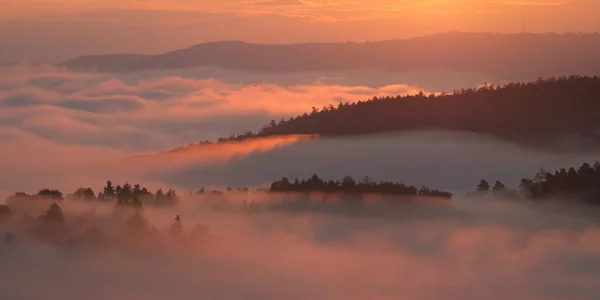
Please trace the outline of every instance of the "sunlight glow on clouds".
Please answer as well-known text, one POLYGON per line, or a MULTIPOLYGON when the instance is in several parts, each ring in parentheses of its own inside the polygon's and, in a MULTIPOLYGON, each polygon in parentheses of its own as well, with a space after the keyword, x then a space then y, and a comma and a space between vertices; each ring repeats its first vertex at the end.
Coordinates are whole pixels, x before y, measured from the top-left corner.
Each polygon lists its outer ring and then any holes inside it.
POLYGON ((119 174, 125 178, 139 176, 143 165, 158 169, 160 165, 173 166, 209 160, 213 162, 246 155, 256 151, 264 151, 296 142, 299 138, 259 141, 239 146, 227 145, 191 155, 180 155, 177 159, 159 160, 118 169, 118 160, 134 154, 162 151, 207 139, 211 140, 251 130, 256 131, 273 119, 287 118, 309 111, 314 106, 319 108, 340 102, 352 102, 378 96, 412 94, 421 91, 418 87, 402 84, 392 84, 376 87, 335 83, 335 78, 326 83, 280 85, 266 81, 261 83, 233 83, 211 78, 202 79, 180 75, 163 75, 152 73, 131 78, 120 78, 115 75, 100 73, 81 73, 69 72, 49 66, 37 66, 22 64, 11 67, 0 67, 0 151, 5 154, 0 161, 0 170, 20 170, 31 178, 26 181, 13 176, 3 184, 19 186, 48 180, 49 175, 59 169, 63 171, 71 170, 71 175, 60 176, 61 184, 80 181, 101 183, 110 174, 119 174), (78 177, 76 170, 99 170, 90 174, 95 180, 78 177), (138 170, 132 174, 128 170, 138 170))
POLYGON ((210 139, 251 130, 257 130, 271 119, 288 118, 311 110, 313 106, 318 108, 340 102, 352 102, 378 96, 413 94, 420 92, 420 88, 402 84, 389 85, 378 88, 332 84, 321 84, 281 86, 273 83, 242 84, 228 83, 215 79, 198 79, 175 76, 158 77, 146 79, 142 78, 134 82, 125 82, 108 74, 71 73, 50 67, 19 66, 3 68, 0 80, 0 127, 18 129, 49 139, 72 144, 98 144, 121 148, 162 150, 196 140, 210 139))

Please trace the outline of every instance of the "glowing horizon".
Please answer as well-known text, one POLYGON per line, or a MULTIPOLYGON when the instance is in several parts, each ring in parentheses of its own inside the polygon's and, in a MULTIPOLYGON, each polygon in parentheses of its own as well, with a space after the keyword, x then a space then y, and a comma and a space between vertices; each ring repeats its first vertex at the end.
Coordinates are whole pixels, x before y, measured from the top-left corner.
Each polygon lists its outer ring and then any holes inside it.
MULTIPOLYGON (((49 18, 56 16, 69 17, 82 13, 96 13, 108 11, 146 11, 224 14, 241 16, 268 15, 314 22, 339 22, 346 23, 370 21, 396 20, 400 17, 415 19, 431 16, 438 16, 433 25, 450 22, 458 23, 465 22, 475 26, 480 22, 502 16, 504 24, 507 20, 515 20, 514 24, 529 20, 541 28, 548 26, 562 16, 572 17, 578 15, 577 19, 571 18, 570 24, 580 24, 580 31, 598 31, 598 21, 594 22, 586 18, 600 12, 600 2, 587 0, 403 0, 369 0, 345 1, 329 0, 325 1, 285 0, 223 0, 219 1, 205 0, 143 1, 137 0, 125 2, 110 0, 103 1, 91 0, 28 0, 12 1, 2 0, 0 3, 7 14, 0 15, 0 20, 21 21, 49 18)), ((498 27, 499 33, 509 29, 498 27)), ((474 26, 472 31, 478 31, 474 26)))
POLYGON ((82 55, 122 52, 147 53, 160 53, 208 41, 239 40, 256 43, 283 43, 371 41, 413 37, 451 31, 517 33, 522 31, 524 21, 528 32, 596 32, 600 30, 600 1, 575 0, 371 0, 342 1, 338 0, 201 0, 107 1, 89 0, 0 0, 0 37, 4 42, 0 50, 0 62, 27 60, 57 62, 82 55))

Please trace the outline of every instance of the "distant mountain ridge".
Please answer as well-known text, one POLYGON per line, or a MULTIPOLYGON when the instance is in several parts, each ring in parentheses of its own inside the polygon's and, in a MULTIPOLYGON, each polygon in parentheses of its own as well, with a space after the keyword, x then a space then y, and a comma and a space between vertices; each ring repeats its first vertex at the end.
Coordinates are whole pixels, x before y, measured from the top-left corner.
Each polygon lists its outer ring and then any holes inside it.
POLYGON ((215 66, 229 69, 270 72, 333 71, 368 68, 398 71, 429 70, 446 70, 490 73, 499 76, 513 77, 520 74, 530 73, 537 76, 588 75, 600 74, 600 34, 595 33, 567 34, 509 34, 449 32, 428 36, 398 40, 358 43, 255 44, 238 41, 213 42, 200 44, 184 49, 156 55, 124 54, 90 55, 69 60, 59 65, 70 69, 115 72, 125 72, 207 66, 215 66))

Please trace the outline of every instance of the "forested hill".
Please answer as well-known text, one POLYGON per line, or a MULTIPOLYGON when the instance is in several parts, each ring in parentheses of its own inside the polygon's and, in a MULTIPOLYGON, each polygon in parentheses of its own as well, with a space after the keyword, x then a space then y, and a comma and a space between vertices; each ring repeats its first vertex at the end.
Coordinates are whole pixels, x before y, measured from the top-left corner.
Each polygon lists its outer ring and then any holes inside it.
POLYGON ((157 55, 117 54, 84 56, 67 61, 60 65, 73 69, 93 70, 118 72, 210 66, 215 66, 231 69, 266 72, 291 72, 345 70, 366 68, 399 71, 445 70, 459 72, 473 72, 489 74, 503 79, 522 80, 536 76, 546 76, 575 74, 592 75, 600 73, 600 34, 509 34, 449 32, 428 36, 397 40, 356 43, 318 43, 283 45, 279 44, 257 44, 235 41, 216 42, 200 44, 191 47, 157 55))
POLYGON ((541 79, 535 82, 525 83, 513 83, 502 86, 489 85, 485 87, 459 90, 451 94, 427 95, 421 93, 417 95, 379 98, 353 103, 341 103, 320 109, 314 108, 312 112, 278 122, 273 121, 256 133, 247 132, 224 140, 239 140, 252 137, 297 134, 316 134, 324 136, 332 136, 375 133, 400 130, 431 129, 456 130, 492 135, 509 140, 524 140, 535 138, 540 140, 553 139, 568 134, 582 135, 592 140, 600 141, 600 77, 588 77, 572 76, 559 78, 541 79))

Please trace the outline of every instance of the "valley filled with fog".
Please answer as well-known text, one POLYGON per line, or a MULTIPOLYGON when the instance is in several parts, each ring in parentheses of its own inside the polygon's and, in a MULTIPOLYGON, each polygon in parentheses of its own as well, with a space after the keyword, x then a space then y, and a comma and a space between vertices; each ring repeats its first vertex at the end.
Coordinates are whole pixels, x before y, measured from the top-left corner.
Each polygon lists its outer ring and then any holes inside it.
MULTIPOLYGON (((0 245, 0 288, 2 296, 12 299, 50 298, 123 299, 139 298, 160 299, 175 297, 179 299, 215 298, 274 299, 395 299, 399 297, 426 299, 461 299, 472 297, 492 299, 596 299, 598 294, 600 233, 596 217, 569 216, 550 206, 543 212, 522 202, 477 198, 407 204, 402 200, 371 199, 358 211, 349 214, 302 211, 279 212, 268 209, 268 203, 295 196, 251 193, 245 196, 232 196, 233 210, 213 211, 202 196, 182 197, 179 207, 156 208, 145 206, 142 213, 159 238, 158 244, 135 244, 135 236, 143 233, 123 224, 115 216, 113 203, 66 200, 61 204, 69 231, 81 233, 92 227, 98 229, 108 240, 127 235, 130 244, 95 244, 91 247, 66 247, 37 240, 28 236, 18 223, 1 223, 2 230, 11 232, 11 242, 0 245), (182 235, 190 236, 196 223, 209 227, 210 238, 196 244, 180 243, 175 235, 169 234, 175 215, 180 215, 182 235), (258 209, 253 212, 241 211, 241 201, 257 201, 258 209)), ((310 201, 318 206, 323 196, 313 195, 310 201)))
POLYGON ((481 179, 503 182, 511 190, 519 189, 520 179, 532 177, 542 167, 550 171, 597 161, 597 147, 581 137, 567 135, 546 147, 527 146, 488 135, 455 131, 417 130, 361 135, 329 137, 302 135, 272 136, 215 143, 197 143, 259 129, 273 120, 287 119, 332 104, 361 101, 381 97, 422 93, 429 95, 493 83, 506 83, 484 74, 437 72, 398 73, 376 70, 359 70, 343 72, 265 73, 209 68, 136 72, 119 74, 69 71, 52 66, 20 64, 0 68, 0 198, 22 192, 33 195, 42 189, 59 189, 66 194, 87 186, 100 193, 108 179, 116 184, 139 183, 151 190, 174 188, 181 197, 177 205, 161 207, 145 204, 122 219, 116 218, 114 198, 87 200, 66 199, 60 201, 65 226, 60 239, 95 234, 114 242, 100 247, 75 247, 69 242, 55 244, 34 238, 45 233, 46 205, 33 212, 13 210, 9 221, 0 218, 0 233, 5 235, 0 247, 0 295, 9 299, 61 298, 102 299, 241 299, 507 299, 596 299, 600 292, 596 282, 600 279, 598 209, 563 198, 540 205, 526 199, 517 200, 467 193, 476 189, 481 179), (366 195, 357 198, 342 194, 273 194, 259 191, 281 178, 308 178, 314 174, 334 181, 348 175, 358 180, 391 181, 453 192, 452 200, 420 199, 366 195), (246 193, 226 192, 230 209, 215 209, 209 195, 193 194, 201 188, 221 190, 247 187, 246 193), (199 243, 183 243, 172 235, 173 223, 187 240, 200 224, 207 227, 211 237, 199 243), (130 245, 151 231, 155 244, 130 245), (142 218, 143 229, 131 229, 133 218, 142 218), (247 204, 258 205, 251 211, 245 210, 247 204))
POLYGON ((129 0, 0 0, 0 300, 164 300, 168 299, 273 300, 600 300, 600 45, 600 0, 351 0, 129 0))
POLYGON ((133 156, 158 153, 188 144, 258 129, 272 120, 286 119, 331 104, 366 100, 378 96, 447 92, 494 82, 492 78, 479 74, 436 72, 397 73, 373 70, 361 70, 339 73, 270 73, 248 72, 211 68, 198 68, 116 74, 106 73, 73 72, 50 66, 20 64, 2 68, 0 80, 0 134, 3 138, 0 167, 3 171, 0 189, 6 195, 19 191, 33 191, 45 187, 73 190, 81 186, 99 187, 107 179, 145 182, 151 186, 168 185, 188 191, 205 186, 260 187, 282 176, 307 177, 314 173, 335 178, 351 175, 357 178, 368 176, 376 179, 405 181, 410 184, 434 186, 455 191, 469 191, 480 179, 501 180, 513 187, 519 179, 534 173, 541 167, 552 169, 594 160, 593 151, 568 142, 551 150, 528 148, 486 136, 454 132, 419 131, 330 139, 303 139, 291 136, 195 148, 192 152, 156 157, 141 164, 128 159, 133 156))

